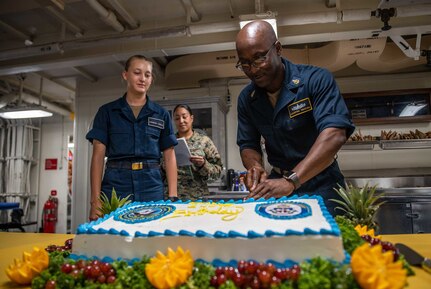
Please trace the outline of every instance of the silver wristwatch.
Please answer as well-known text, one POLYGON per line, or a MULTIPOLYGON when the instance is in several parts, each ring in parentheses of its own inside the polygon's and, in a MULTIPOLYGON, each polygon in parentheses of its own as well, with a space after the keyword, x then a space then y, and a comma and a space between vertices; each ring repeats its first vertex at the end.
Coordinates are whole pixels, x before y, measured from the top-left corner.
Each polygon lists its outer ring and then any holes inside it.
POLYGON ((284 173, 282 177, 293 184, 295 190, 299 188, 300 188, 301 184, 299 178, 295 172, 291 171, 288 171, 284 173))

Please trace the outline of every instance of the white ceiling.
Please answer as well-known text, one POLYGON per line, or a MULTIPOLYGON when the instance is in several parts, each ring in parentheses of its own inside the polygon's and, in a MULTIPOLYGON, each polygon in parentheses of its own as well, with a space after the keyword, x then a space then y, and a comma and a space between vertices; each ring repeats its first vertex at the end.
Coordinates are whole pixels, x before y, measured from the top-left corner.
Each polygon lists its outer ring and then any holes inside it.
MULTIPOLYGON (((94 82, 106 77, 117 76, 121 73, 124 62, 128 56, 138 53, 152 58, 157 64, 159 77, 165 75, 166 68, 173 60, 182 56, 230 50, 234 50, 234 40, 239 28, 239 18, 257 14, 264 15, 270 12, 276 14, 279 39, 286 50, 323 47, 337 41, 368 38, 385 38, 388 44, 405 41, 410 48, 404 46, 405 53, 416 54, 417 61, 399 51, 410 63, 383 73, 431 71, 426 65, 426 57, 419 54, 431 49, 431 0, 360 0, 173 0, 0 0, 0 105, 16 98, 20 83, 20 77, 24 76, 24 101, 38 100, 42 82, 42 95, 44 100, 66 110, 73 111, 76 79, 82 77, 94 82), (386 12, 393 12, 387 23, 391 28, 384 31, 384 17, 386 12), (418 39, 422 41, 419 48, 415 44, 418 39)), ((376 73, 357 66, 333 72, 337 75, 364 75, 376 73)))

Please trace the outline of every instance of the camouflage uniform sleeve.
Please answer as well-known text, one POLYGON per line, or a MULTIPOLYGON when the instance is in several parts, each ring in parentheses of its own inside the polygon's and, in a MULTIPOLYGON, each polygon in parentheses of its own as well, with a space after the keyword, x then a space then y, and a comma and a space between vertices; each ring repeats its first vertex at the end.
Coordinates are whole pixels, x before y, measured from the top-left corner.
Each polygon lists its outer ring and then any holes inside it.
POLYGON ((220 177, 223 165, 222 162, 221 157, 216 147, 212 141, 209 137, 205 136, 203 140, 202 148, 205 154, 205 158, 206 160, 204 166, 197 171, 205 180, 210 181, 214 181, 220 177))

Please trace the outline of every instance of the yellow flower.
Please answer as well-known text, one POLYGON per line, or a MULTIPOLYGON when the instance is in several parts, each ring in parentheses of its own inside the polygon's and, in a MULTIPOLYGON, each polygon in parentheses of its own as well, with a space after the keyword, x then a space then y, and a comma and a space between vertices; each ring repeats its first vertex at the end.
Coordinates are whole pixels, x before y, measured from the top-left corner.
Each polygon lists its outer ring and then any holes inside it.
POLYGON ((194 262, 189 250, 184 252, 182 248, 178 247, 175 253, 170 247, 166 256, 159 251, 158 251, 155 257, 151 258, 150 263, 146 265, 145 270, 146 276, 154 287, 161 289, 173 288, 185 283, 192 273, 194 262))
POLYGON ((32 253, 24 252, 22 260, 15 259, 15 264, 11 264, 6 270, 6 274, 10 280, 18 284, 25 285, 30 284, 33 278, 37 276, 40 272, 47 268, 49 264, 49 256, 47 252, 43 249, 34 246, 32 253))
POLYGON ((381 236, 375 236, 375 234, 374 229, 372 229, 368 230, 367 226, 362 226, 358 224, 354 229, 356 230, 359 235, 359 236, 368 235, 369 235, 374 238, 381 239, 381 236))
POLYGON ((351 263, 352 271, 358 284, 364 289, 397 289, 402 288, 405 286, 407 278, 407 272, 403 268, 401 261, 393 262, 393 252, 389 251, 382 253, 382 249, 381 245, 370 246, 369 244, 364 244, 354 250, 351 259, 351 263))

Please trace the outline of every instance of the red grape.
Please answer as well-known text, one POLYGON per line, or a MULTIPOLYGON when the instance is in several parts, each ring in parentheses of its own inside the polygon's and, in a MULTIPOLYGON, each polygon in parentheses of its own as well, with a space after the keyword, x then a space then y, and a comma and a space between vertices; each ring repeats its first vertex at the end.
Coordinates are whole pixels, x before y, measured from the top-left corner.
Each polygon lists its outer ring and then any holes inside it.
POLYGON ((116 277, 112 275, 108 277, 106 281, 106 282, 110 284, 115 282, 116 281, 116 277))
POLYGON ((69 263, 64 263, 61 267, 61 271, 64 273, 69 274, 72 270, 72 265, 69 263))
POLYGON ((86 266, 87 265, 85 260, 80 259, 80 260, 77 261, 75 265, 76 265, 78 269, 84 269, 86 266))
POLYGON ((258 264, 256 262, 252 261, 248 261, 246 264, 246 273, 250 274, 254 274, 258 268, 258 264))
POLYGON ((266 266, 266 272, 267 270, 269 274, 272 275, 273 275, 277 268, 276 268, 274 264, 270 263, 269 262, 266 266))
POLYGON ((288 274, 286 269, 282 268, 277 268, 275 272, 274 271, 274 276, 280 279, 280 280, 284 280, 288 279, 288 274))
POLYGON ((100 264, 101 271, 106 275, 108 272, 112 267, 112 265, 110 263, 104 262, 100 264))
POLYGON ((91 265, 87 265, 84 269, 83 272, 84 276, 88 279, 90 279, 92 276, 92 267, 91 265))
POLYGON ((242 287, 244 284, 246 280, 244 275, 238 272, 231 278, 233 282, 234 282, 237 287, 242 287))
POLYGON ((218 276, 224 273, 225 272, 224 267, 217 267, 215 271, 215 274, 218 276))
POLYGON ((45 285, 45 289, 56 289, 56 281, 54 280, 48 280, 45 285))
POLYGON ((270 285, 273 286, 273 285, 276 286, 280 285, 282 280, 275 276, 272 276, 270 281, 270 285))
POLYGON ((261 285, 257 277, 254 277, 250 283, 249 282, 249 286, 252 288, 250 289, 257 289, 261 288, 261 285))
POLYGON ((217 288, 218 286, 218 279, 217 275, 214 275, 210 280, 210 285, 217 288))
POLYGON ((266 285, 270 283, 271 277, 271 276, 267 271, 263 270, 258 273, 258 277, 260 281, 263 285, 266 285))
POLYGON ((99 275, 97 279, 98 282, 101 283, 105 283, 107 279, 105 275, 101 274, 103 275, 99 275))
POLYGON ((224 274, 220 274, 217 279, 218 286, 219 286, 225 283, 227 280, 226 276, 224 274))
POLYGON ((101 274, 101 270, 99 266, 97 265, 96 265, 92 267, 91 272, 91 276, 92 278, 97 279, 100 274, 101 274))
POLYGON ((75 279, 79 278, 79 277, 81 274, 79 270, 74 270, 72 271, 71 271, 69 275, 73 277, 75 279))
POLYGON ((114 268, 110 268, 105 275, 108 276, 115 276, 116 274, 115 269, 114 268))
POLYGON ((296 268, 290 270, 290 278, 293 280, 297 280, 299 276, 300 272, 300 270, 298 269, 294 269, 296 268))
POLYGON ((231 267, 227 267, 226 269, 225 267, 225 274, 227 279, 232 279, 234 275, 235 276, 237 272, 237 270, 235 268, 231 267))

